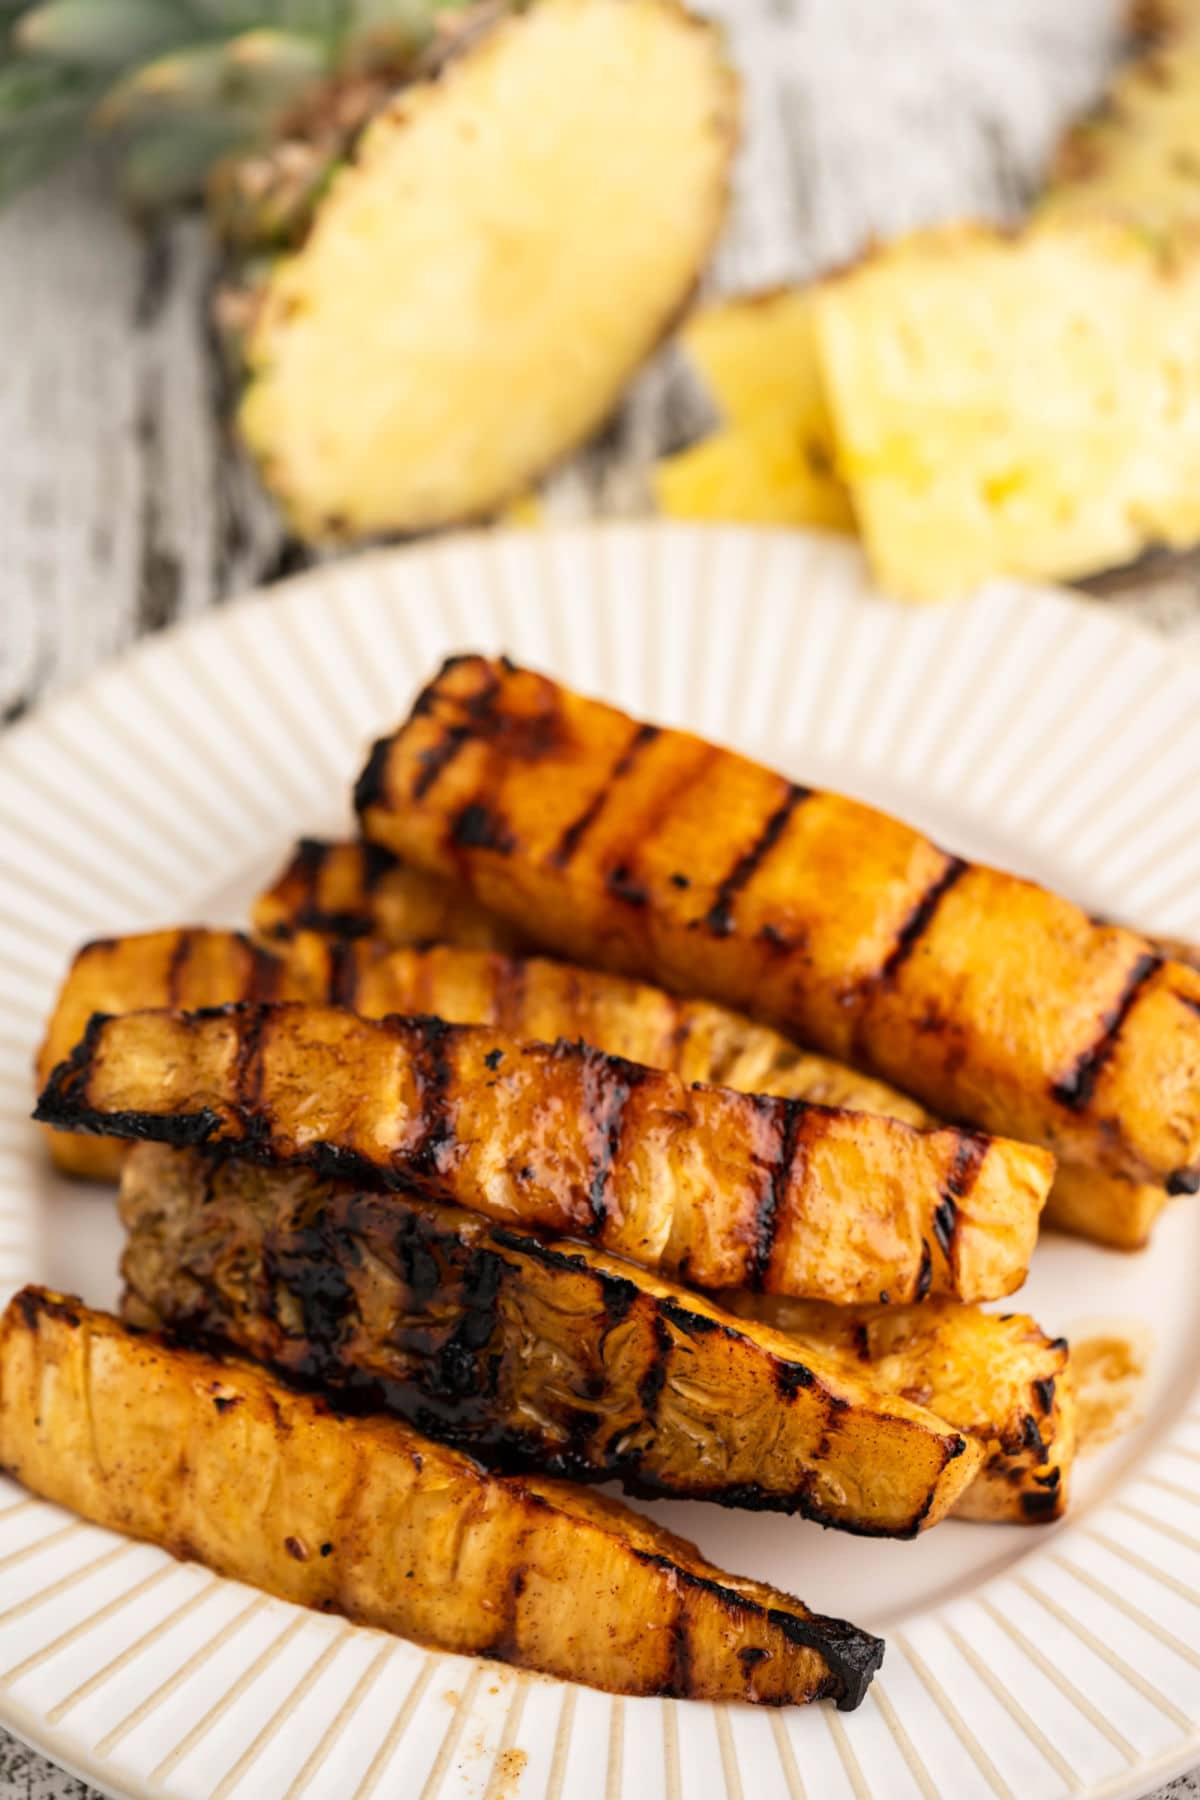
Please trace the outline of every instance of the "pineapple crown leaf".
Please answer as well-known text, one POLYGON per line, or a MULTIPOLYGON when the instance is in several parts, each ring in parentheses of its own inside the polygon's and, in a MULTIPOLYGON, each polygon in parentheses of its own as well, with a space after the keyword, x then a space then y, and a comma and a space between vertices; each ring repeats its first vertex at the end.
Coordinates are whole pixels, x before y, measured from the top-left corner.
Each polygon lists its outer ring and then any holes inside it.
POLYGON ((208 171, 217 159, 268 144, 279 122, 304 94, 343 69, 404 66, 435 34, 437 14, 463 6, 465 0, 32 0, 0 0, 0 200, 66 158, 92 128, 115 136, 124 191, 140 207, 163 206, 201 194, 208 171))

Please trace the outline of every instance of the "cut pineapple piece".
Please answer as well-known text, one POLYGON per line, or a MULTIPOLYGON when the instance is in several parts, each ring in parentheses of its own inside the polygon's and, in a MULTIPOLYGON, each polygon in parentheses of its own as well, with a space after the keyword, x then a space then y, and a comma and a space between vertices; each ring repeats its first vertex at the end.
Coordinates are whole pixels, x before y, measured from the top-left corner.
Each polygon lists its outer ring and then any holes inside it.
POLYGON ((727 424, 754 430, 778 427, 801 432, 832 463, 832 428, 822 380, 814 325, 812 288, 782 287, 719 300, 696 310, 681 333, 680 344, 703 379, 727 424))
POLYGON ((733 429, 708 438, 658 463, 652 479, 658 509, 669 517, 786 526, 812 526, 848 532, 854 529, 847 494, 826 465, 814 461, 812 447, 793 431, 754 431, 733 429))
POLYGON ((721 223, 736 129, 736 88, 714 31, 670 0, 540 0, 474 41, 433 80, 408 88, 367 128, 354 161, 336 176, 304 246, 271 273, 247 344, 250 384, 240 412, 244 437, 296 528, 310 539, 422 529, 490 514, 601 425, 633 372, 666 333, 695 284, 721 223))
POLYGON ((697 311, 683 332, 680 343, 703 380, 729 428, 659 463, 654 474, 655 496, 661 511, 676 517, 854 530, 847 492, 835 472, 834 438, 815 341, 811 289, 782 288, 714 303, 697 311))
POLYGON ((840 463, 877 576, 884 587, 912 598, 933 598, 961 591, 992 574, 1070 578, 1130 561, 1154 541, 1181 548, 1200 539, 1200 351, 1194 325, 1200 306, 1200 249, 1180 240, 1168 255, 1139 230, 1110 221, 1064 220, 1036 225, 1020 235, 969 224, 917 233, 882 250, 822 286, 815 297, 818 338, 838 437, 840 463))

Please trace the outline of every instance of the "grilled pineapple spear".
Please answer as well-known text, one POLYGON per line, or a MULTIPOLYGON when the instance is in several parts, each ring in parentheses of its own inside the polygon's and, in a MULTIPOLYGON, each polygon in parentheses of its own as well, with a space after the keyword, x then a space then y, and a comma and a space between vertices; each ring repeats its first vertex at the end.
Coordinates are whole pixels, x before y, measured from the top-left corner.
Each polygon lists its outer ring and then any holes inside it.
POLYGON ((109 1316, 42 1289, 25 1288, 0 1318, 0 1466, 28 1488, 89 1518, 280 1596, 457 1653, 479 1654, 619 1692, 786 1704, 833 1696, 843 1709, 858 1705, 882 1656, 882 1642, 840 1620, 826 1619, 765 1584, 724 1575, 688 1543, 612 1501, 554 1480, 498 1478, 393 1418, 343 1416, 245 1362, 208 1355, 129 1331, 109 1316))
MULTIPOLYGON (((488 1024, 521 1038, 580 1038, 613 1055, 673 1070, 684 1078, 885 1114, 919 1125, 934 1123, 916 1103, 834 1061, 806 1052, 767 1028, 707 1003, 684 1001, 644 984, 540 958, 523 958, 449 946, 397 950, 377 939, 359 938, 349 943, 304 930, 261 947, 239 932, 186 928, 91 942, 76 955, 58 998, 36 1061, 39 1088, 79 1041, 93 1012, 117 1013, 166 1006, 196 1008, 250 1000, 303 1000, 346 1004, 367 1017, 419 1012, 463 1024, 488 1024)), ((49 1131, 51 1152, 63 1171, 107 1180, 119 1174, 122 1142, 49 1131)), ((380 903, 390 921, 414 914, 402 901, 380 903)), ((350 914, 304 909, 302 916, 348 924, 350 914)), ((467 909, 454 905, 458 921, 467 909)))
POLYGON ((1066 1509, 1070 1474, 1075 1452, 1075 1401, 1066 1339, 1049 1339, 1029 1316, 997 1314, 951 1302, 930 1301, 921 1306, 841 1307, 744 1292, 722 1296, 722 1303, 739 1316, 768 1323, 787 1335, 801 1355, 818 1346, 823 1356, 838 1353, 872 1379, 926 1406, 984 1443, 987 1460, 955 1506, 955 1516, 978 1520, 1038 1523, 1060 1516, 1066 1509))
POLYGON ((268 940, 306 930, 348 938, 373 937, 392 945, 442 942, 468 948, 515 950, 527 946, 529 935, 501 921, 474 902, 459 884, 406 865, 382 847, 359 841, 333 842, 302 838, 276 878, 255 900, 252 916, 254 930, 268 940))
MULTIPOLYGON (((257 930, 275 936, 309 927, 360 936, 375 935, 394 946, 440 937, 449 945, 493 944, 502 950, 513 929, 471 901, 457 880, 429 875, 374 845, 360 842, 318 843, 306 839, 254 905, 257 930)), ((669 1002, 663 991, 621 983, 612 988, 613 1014, 574 1017, 581 993, 592 994, 607 978, 595 971, 563 970, 562 1014, 535 1024, 518 1015, 526 988, 521 972, 498 963, 494 981, 477 975, 436 977, 423 959, 398 984, 391 1011, 425 1010, 463 1022, 492 1022, 523 1036, 583 1035, 603 1049, 669 1067, 676 1066, 669 1031, 654 1048, 628 1046, 616 1019, 651 1006, 656 1012, 669 1002), (486 995, 487 1012, 466 1010, 464 993, 472 1006, 486 995)), ((1162 1184, 1060 1161, 1042 1221, 1117 1249, 1143 1248, 1170 1197, 1162 1184)), ((891 1115, 918 1125, 935 1125, 936 1117, 901 1091, 836 1061, 779 1041, 778 1072, 749 1079, 712 1068, 693 1068, 690 1077, 891 1115)), ((57 1038, 60 1057, 75 1043, 91 1010, 120 1010, 168 1003, 163 987, 145 988, 133 983, 112 1001, 97 990, 92 1005, 73 1014, 73 1029, 57 1038)), ((1178 940, 1147 939, 1154 953, 1200 968, 1200 950, 1178 940)), ((59 1137, 65 1155, 79 1168, 104 1154, 97 1141, 59 1137)), ((266 996, 224 990, 193 1001, 201 1003, 266 996)), ((738 1030, 764 1037, 766 1028, 738 1019, 738 1030)), ((681 1019, 678 1029, 690 1049, 692 1035, 681 1019)), ((372 1011, 355 993, 350 1002, 360 1010, 372 1011)))
MULTIPOLYGON (((305 930, 273 938, 269 950, 236 932, 192 928, 98 941, 79 951, 64 982, 37 1060, 39 1087, 79 1040, 92 1014, 166 1006, 201 1007, 246 1000, 338 1001, 367 1016, 422 1012, 464 1024, 488 1024, 521 1038, 582 1038, 605 1052, 674 1071, 687 1079, 884 1115, 929 1128, 939 1121, 905 1094, 831 1059, 803 1049, 769 1028, 711 1003, 682 1000, 645 983, 549 960, 446 945, 411 950, 359 935, 350 944, 305 930)), ((370 879, 376 860, 359 844, 327 845, 317 859, 305 845, 254 915, 279 933, 288 919, 363 931, 386 924, 402 940, 405 921, 428 924, 431 904, 440 910, 445 928, 475 938, 488 916, 461 899, 452 884, 425 877, 386 856, 377 882, 370 879), (445 889, 445 904, 427 891, 426 881, 445 889), (315 899, 308 898, 315 864, 315 899)), ((1163 1187, 1104 1172, 1060 1164, 1042 1219, 1121 1249, 1140 1248, 1168 1197, 1163 1187)), ((121 1141, 48 1129, 50 1152, 63 1172, 95 1179, 116 1179, 126 1147, 121 1141)))
POLYGON ((1142 936, 1095 923, 1076 906, 1028 882, 948 854, 913 829, 856 802, 810 789, 683 732, 653 728, 502 659, 452 657, 419 698, 407 722, 375 746, 356 789, 364 834, 430 872, 459 877, 479 901, 505 919, 536 920, 540 939, 558 951, 740 1006, 831 1054, 861 1063, 944 1114, 1050 1146, 1065 1159, 1187 1192, 1200 1185, 1200 972, 1160 957, 1142 936))
POLYGON ((705 1289, 743 1285, 840 1302, 923 1298, 928 1292, 976 1300, 1010 1293, 1024 1279, 1054 1161, 1035 1147, 945 1128, 924 1133, 891 1119, 705 1086, 577 1044, 532 1044, 488 1028, 453 1026, 432 1018, 368 1020, 336 1007, 244 1005, 198 1013, 146 1012, 94 1018, 76 1051, 52 1073, 34 1116, 55 1126, 188 1145, 204 1144, 267 1161, 365 1178, 371 1185, 407 1185, 507 1223, 591 1239, 597 1246, 705 1289))
POLYGON ((630 1492, 672 1495, 801 1514, 858 1533, 907 1537, 935 1523, 959 1502, 984 1460, 983 1446, 874 1379, 869 1365, 813 1337, 803 1350, 770 1327, 742 1321, 631 1265, 574 1244, 544 1242, 457 1209, 404 1194, 379 1194, 321 1178, 141 1144, 126 1163, 120 1205, 129 1236, 123 1259, 125 1319, 197 1335, 409 1419, 415 1426, 497 1465, 592 1480, 619 1478, 630 1492))

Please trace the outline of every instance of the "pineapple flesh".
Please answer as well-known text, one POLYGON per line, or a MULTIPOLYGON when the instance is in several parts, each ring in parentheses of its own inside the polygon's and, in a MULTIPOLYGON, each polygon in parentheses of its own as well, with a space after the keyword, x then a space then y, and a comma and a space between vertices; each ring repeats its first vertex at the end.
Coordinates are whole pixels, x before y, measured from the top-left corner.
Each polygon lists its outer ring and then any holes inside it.
POLYGON ((674 517, 854 530, 848 493, 836 473, 833 432, 815 343, 812 291, 792 287, 718 301, 698 310, 681 334, 681 345, 723 417, 723 429, 659 463, 653 475, 656 501, 663 512, 674 517))
POLYGON ((486 516, 521 491, 604 422, 631 375, 669 330, 695 284, 721 223, 736 132, 736 90, 715 33, 670 0, 543 0, 468 43, 437 78, 402 90, 366 129, 350 162, 334 176, 303 245, 269 272, 245 343, 248 384, 241 410, 242 435, 297 531, 316 541, 429 528, 486 516))
POLYGON ((822 286, 816 297, 817 331, 844 471, 876 575, 886 588, 922 600, 958 593, 993 574, 1070 579, 1130 561, 1152 542, 1180 548, 1200 538, 1200 352, 1193 324, 1200 309, 1200 258, 1193 244, 1177 236, 1168 252, 1135 227, 1099 220, 1055 220, 1013 234, 979 225, 924 231, 886 247, 822 286))

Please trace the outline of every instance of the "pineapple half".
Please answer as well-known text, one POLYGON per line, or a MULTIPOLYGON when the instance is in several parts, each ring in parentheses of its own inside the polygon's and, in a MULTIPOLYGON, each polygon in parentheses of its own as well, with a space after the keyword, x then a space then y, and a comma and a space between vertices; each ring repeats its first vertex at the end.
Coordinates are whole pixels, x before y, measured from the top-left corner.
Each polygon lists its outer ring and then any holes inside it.
POLYGON ((244 343, 247 385, 239 416, 244 440, 297 531, 313 541, 425 529, 487 516, 526 487, 603 423, 634 371, 671 328, 694 288, 722 222, 737 128, 737 92, 716 32, 671 0, 540 0, 468 39, 435 77, 402 89, 365 128, 349 161, 333 175, 300 248, 269 266, 244 343))
POLYGON ((1200 537, 1200 241, 1180 231, 1165 246, 1137 228, 1112 221, 1055 219, 1014 234, 975 224, 923 231, 885 247, 816 290, 816 327, 843 472, 850 484, 859 525, 880 583, 903 596, 925 600, 964 591, 991 574, 1072 578, 1131 561, 1151 543, 1184 548, 1200 537))
POLYGON ((783 287, 711 303, 697 311, 681 333, 681 345, 722 415, 723 429, 657 464, 654 474, 655 499, 668 516, 854 530, 849 497, 835 470, 835 445, 814 336, 812 290, 783 287))

